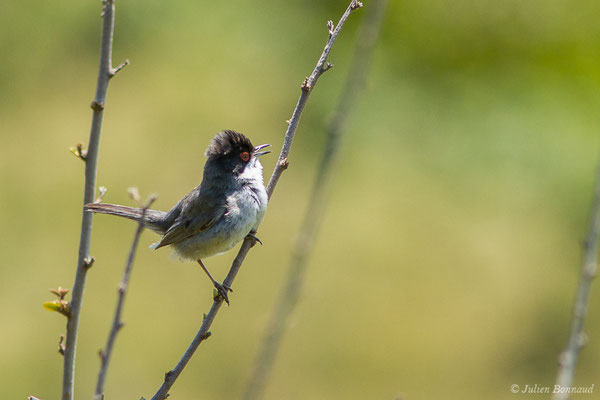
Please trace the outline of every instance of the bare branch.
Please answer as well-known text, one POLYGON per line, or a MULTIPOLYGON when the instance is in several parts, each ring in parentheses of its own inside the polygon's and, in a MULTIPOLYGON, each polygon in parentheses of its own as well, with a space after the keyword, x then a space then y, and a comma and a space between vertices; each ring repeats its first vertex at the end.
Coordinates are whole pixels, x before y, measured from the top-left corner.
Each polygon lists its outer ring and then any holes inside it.
MULTIPOLYGON (((288 158, 299 121, 307 101, 318 79, 324 71, 328 55, 342 27, 353 9, 356 1, 353 0, 348 7, 330 36, 320 57, 311 75, 307 77, 301 87, 301 94, 288 125, 280 155, 277 163, 267 187, 267 192, 270 199, 281 175, 289 165, 288 158)), ((210 311, 206 315, 200 328, 193 340, 176 366, 166 374, 163 383, 151 400, 163 400, 167 398, 168 392, 179 376, 191 358, 202 341, 206 339, 210 334, 209 330, 223 302, 223 296, 217 296, 214 300, 210 311)), ((222 285, 231 287, 236 276, 248 252, 257 242, 249 235, 243 242, 238 254, 234 260, 227 276, 222 285)))
MULTIPOLYGON (((100 58, 95 98, 92 102, 93 115, 87 152, 85 156, 85 182, 83 204, 93 202, 96 188, 96 176, 99 146, 104 107, 109 79, 114 72, 111 67, 111 59, 114 24, 114 0, 103 0, 102 23, 100 58)), ((90 249, 92 226, 92 214, 82 210, 82 220, 77 269, 72 294, 72 299, 70 303, 70 314, 68 318, 64 356, 62 400, 73 400, 76 347, 79 321, 87 272, 94 259, 89 255, 90 249)))
POLYGON ((98 376, 95 395, 95 400, 101 400, 104 398, 103 391, 108 366, 113 349, 117 334, 123 325, 121 317, 126 293, 129 281, 135 255, 141 234, 144 228, 144 218, 148 209, 156 199, 156 195, 152 195, 143 207, 140 220, 137 227, 120 284, 118 288, 118 298, 112 326, 106 343, 105 350, 100 352, 101 364, 98 376))
POLYGON ((325 211, 327 191, 340 145, 340 140, 364 85, 373 51, 387 6, 388 0, 378 0, 370 3, 371 7, 361 25, 353 58, 338 104, 328 127, 325 148, 305 213, 303 224, 297 236, 285 285, 277 301, 264 335, 263 342, 256 359, 252 375, 247 385, 244 399, 252 400, 261 398, 265 388, 289 319, 292 314, 301 292, 306 271, 307 261, 320 225, 321 217, 325 211))
MULTIPOLYGON (((581 274, 575 298, 569 338, 565 348, 559 357, 559 367, 556 380, 556 385, 563 387, 569 387, 572 383, 579 353, 581 349, 587 340, 584 330, 584 325, 587 312, 592 281, 596 274, 597 266, 598 240, 600 229, 600 162, 596 174, 596 181, 588 232, 584 242, 584 251, 581 270, 581 274)), ((553 400, 565 400, 569 398, 569 391, 559 391, 553 395, 553 400)))
POLYGON ((302 91, 292 115, 286 132, 283 146, 277 163, 269 182, 267 186, 267 192, 270 199, 281 175, 286 168, 282 166, 287 165, 287 162, 297 127, 301 116, 309 96, 317 81, 324 71, 328 56, 337 37, 342 27, 350 14, 356 7, 355 1, 352 1, 329 36, 329 38, 321 55, 311 75, 305 79, 302 85, 302 91))

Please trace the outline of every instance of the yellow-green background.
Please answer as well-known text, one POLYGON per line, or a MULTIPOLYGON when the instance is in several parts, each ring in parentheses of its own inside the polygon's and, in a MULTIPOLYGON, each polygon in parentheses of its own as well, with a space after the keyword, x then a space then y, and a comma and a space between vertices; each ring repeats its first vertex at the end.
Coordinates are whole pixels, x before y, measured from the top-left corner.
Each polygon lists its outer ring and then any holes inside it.
MULTIPOLYGON (((393 399, 402 393, 404 399, 548 399, 547 395, 512 395, 510 384, 552 386, 559 352, 566 340, 600 145, 600 3, 596 0, 511 0, 391 1, 367 85, 346 133, 319 239, 312 254, 302 298, 293 316, 265 396, 269 399, 393 399)), ((118 0, 113 64, 128 58, 132 63, 110 83, 100 150, 98 183, 109 188, 105 201, 131 204, 125 190, 136 185, 142 194, 159 193, 155 207, 166 210, 200 181, 206 144, 219 129, 238 129, 257 143, 271 143, 278 151, 303 78, 311 72, 326 39, 326 20, 339 18, 348 1, 305 0, 252 2, 235 0, 224 2, 118 0)), ((1 269, 0 390, 2 399, 22 399, 32 394, 47 400, 59 398, 63 359, 55 351, 66 320, 41 308, 42 302, 53 299, 47 288, 73 285, 81 215, 83 164, 66 150, 78 142, 87 143, 96 80, 100 27, 100 1, 7 1, 0 3, 0 260, 1 269)), ((171 392, 173 399, 239 399, 288 265, 290 247, 301 220, 323 142, 324 130, 346 75, 363 10, 351 16, 330 57, 336 67, 322 77, 312 95, 296 135, 290 167, 281 180, 259 234, 265 245, 251 251, 234 285, 231 307, 222 309, 212 331, 171 392)), ((118 337, 106 387, 106 399, 149 398, 190 342, 211 302, 211 287, 197 265, 174 262, 167 252, 147 249, 157 236, 145 231, 138 251, 124 313, 125 326, 118 337)), ((76 398, 91 398, 99 365, 97 350, 104 346, 116 298, 116 289, 135 227, 131 222, 101 215, 94 220, 92 252, 97 261, 88 275, 77 354, 76 398)), ((594 283, 587 325, 590 341, 581 354, 574 385, 596 385, 595 392, 574 399, 600 399, 600 287, 594 283)), ((208 267, 221 280, 234 256, 233 252, 207 260, 208 267)), ((264 157, 265 175, 269 178, 276 156, 264 157)))

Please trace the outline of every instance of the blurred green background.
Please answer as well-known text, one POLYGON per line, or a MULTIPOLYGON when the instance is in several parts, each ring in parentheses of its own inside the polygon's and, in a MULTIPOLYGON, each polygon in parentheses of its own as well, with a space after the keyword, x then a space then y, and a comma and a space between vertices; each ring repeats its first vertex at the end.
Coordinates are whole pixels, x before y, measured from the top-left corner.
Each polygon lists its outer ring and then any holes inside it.
MULTIPOLYGON (((566 340, 600 145, 600 3, 596 0, 513 0, 399 1, 391 1, 367 85, 347 132, 329 198, 329 208, 309 266, 304 294, 289 327, 266 394, 267 399, 466 399, 549 398, 545 395, 510 394, 510 384, 552 386, 559 354, 566 340)), ((278 150, 303 79, 312 69, 326 41, 326 20, 339 18, 348 1, 217 1, 118 1, 113 64, 128 58, 132 63, 110 83, 101 142, 98 183, 109 188, 105 201, 131 205, 126 188, 136 185, 142 194, 159 193, 156 208, 167 209, 200 182, 206 145, 219 129, 239 129, 258 143, 270 143, 278 150)), ((63 316, 42 310, 41 303, 53 298, 47 288, 73 285, 79 235, 84 165, 67 151, 78 142, 87 143, 97 73, 101 1, 7 1, 0 3, 0 216, 4 232, 0 241, 3 317, 0 384, 3 399, 23 399, 32 394, 47 400, 59 398, 63 363, 55 348, 66 326, 63 316)), ((235 283, 231 307, 221 310, 212 332, 172 390, 172 399, 232 399, 240 396, 287 269, 291 245, 303 214, 329 119, 346 75, 363 10, 351 16, 330 57, 336 67, 321 78, 310 100, 297 133, 288 171, 282 177, 259 234, 265 245, 252 250, 235 283)), ((106 386, 106 399, 151 397, 193 337, 211 303, 211 287, 197 265, 176 263, 167 252, 146 249, 157 237, 145 231, 138 252, 124 313, 125 325, 118 338, 106 386)), ((99 365, 97 351, 104 345, 116 299, 116 290, 135 227, 130 221, 100 215, 95 219, 92 252, 97 261, 88 275, 77 354, 76 397, 91 398, 99 365)), ((595 394, 572 396, 576 399, 600 399, 599 282, 593 287, 587 327, 591 339, 581 354, 574 385, 596 385, 595 394)), ((209 268, 221 280, 234 256, 235 251, 206 260, 209 268)), ((263 158, 267 180, 277 155, 263 158)))

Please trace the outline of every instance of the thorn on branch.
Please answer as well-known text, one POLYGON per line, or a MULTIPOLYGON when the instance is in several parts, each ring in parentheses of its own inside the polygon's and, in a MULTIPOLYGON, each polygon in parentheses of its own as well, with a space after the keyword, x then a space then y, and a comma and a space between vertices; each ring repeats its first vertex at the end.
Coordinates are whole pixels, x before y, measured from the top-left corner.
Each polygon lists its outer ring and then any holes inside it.
POLYGON ((84 267, 87 269, 91 268, 95 261, 95 258, 93 257, 87 257, 83 259, 84 267))
POLYGON ((288 126, 291 124, 291 119, 289 119, 285 121, 288 126))
POLYGON ((207 331, 202 337, 201 340, 203 341, 207 339, 212 335, 211 331, 207 331))
POLYGON ((125 61, 120 64, 116 67, 115 68, 111 68, 109 72, 109 78, 111 78, 113 77, 120 71, 128 65, 129 65, 129 61, 127 58, 125 61))
POLYGON ((97 101, 97 100, 93 100, 90 106, 93 110, 98 112, 103 110, 105 105, 103 105, 105 104, 97 101))
POLYGON ((28 396, 28 400, 41 400, 43 399, 33 396, 28 396))
POLYGON ((95 203, 101 203, 102 200, 107 191, 107 188, 103 186, 100 186, 99 189, 99 195, 94 202, 95 203))
POLYGON ((327 62, 325 66, 321 68, 321 73, 323 73, 327 71, 332 68, 333 68, 334 65, 328 62, 327 62))
POLYGON ((309 79, 310 78, 306 77, 301 86, 301 89, 304 91, 310 91, 311 87, 311 85, 309 83, 309 79))
POLYGON ((83 148, 83 144, 79 143, 74 147, 69 147, 69 151, 78 158, 85 162, 87 158, 87 150, 83 148))
POLYGON ((351 10, 355 10, 355 9, 363 7, 363 3, 359 1, 355 0, 354 0, 351 6, 351 10))
POLYGON ((329 35, 329 37, 330 39, 333 35, 335 27, 333 21, 331 20, 330 19, 327 23, 329 35))

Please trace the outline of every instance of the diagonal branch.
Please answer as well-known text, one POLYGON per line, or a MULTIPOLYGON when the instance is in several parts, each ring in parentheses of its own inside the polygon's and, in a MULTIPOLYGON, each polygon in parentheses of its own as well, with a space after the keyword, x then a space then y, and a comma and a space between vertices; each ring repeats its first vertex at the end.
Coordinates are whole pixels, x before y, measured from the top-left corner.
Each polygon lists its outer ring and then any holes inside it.
MULTIPOLYGON (((597 168, 592 210, 590 218, 588 232, 584 242, 584 251, 580 278, 575 298, 569 338, 565 348, 559 358, 559 368, 555 384, 563 388, 571 386, 574 375, 578 357, 580 350, 586 341, 584 330, 584 325, 587 312, 592 281, 596 274, 597 266, 598 240, 600 229, 600 162, 597 168)), ((559 391, 553 396, 553 400, 565 400, 569 398, 569 391, 559 391)))
MULTIPOLYGON (((288 158, 299 121, 308 99, 320 76, 331 67, 327 62, 327 58, 342 27, 350 14, 353 10, 362 6, 360 2, 352 0, 348 7, 330 36, 320 57, 311 75, 305 79, 301 86, 301 94, 294 110, 286 132, 283 146, 277 163, 267 187, 267 192, 270 199, 281 175, 288 166, 288 158)), ((222 296, 216 296, 209 312, 205 317, 199 330, 179 361, 173 369, 165 374, 165 378, 163 383, 151 400, 163 400, 167 398, 168 392, 178 378, 201 343, 210 336, 210 328, 223 302, 222 296)), ((223 281, 223 285, 231 287, 236 276, 249 250, 255 243, 254 239, 247 237, 243 242, 227 276, 223 281)))
POLYGON ((313 71, 310 76, 306 78, 301 86, 302 91, 292 115, 286 132, 283 146, 278 161, 267 186, 267 191, 270 200, 275 187, 282 173, 289 166, 288 157, 299 121, 306 104, 309 96, 321 75, 332 67, 332 64, 327 63, 327 58, 338 35, 344 23, 352 11, 357 8, 362 7, 362 3, 354 0, 350 4, 342 16, 335 29, 331 31, 331 26, 328 22, 328 27, 330 31, 329 38, 321 55, 313 71))
MULTIPOLYGON (((102 23, 100 58, 96 92, 94 99, 91 104, 93 115, 88 148, 85 158, 85 180, 83 204, 93 202, 96 188, 96 176, 99 146, 104 108, 109 79, 115 73, 111 66, 111 59, 114 24, 114 13, 115 9, 113 0, 103 0, 102 23)), ((79 321, 87 272, 91 266, 93 260, 90 256, 90 248, 92 228, 92 214, 82 210, 82 219, 80 240, 76 273, 70 305, 70 313, 67 323, 66 341, 65 345, 64 358, 62 400, 73 400, 76 349, 79 321)))
POLYGON ((109 362, 117 335, 123 325, 121 318, 123 306, 135 255, 141 234, 144 228, 144 218, 148 209, 156 199, 156 196, 152 195, 143 207, 140 220, 136 231, 134 237, 120 284, 118 288, 118 300, 113 321, 104 351, 100 351, 101 365, 98 376, 95 395, 95 400, 104 400, 103 390, 109 362))
POLYGON ((301 228, 297 236, 285 285, 277 301, 270 320, 249 381, 244 396, 245 400, 259 399, 264 391, 286 328, 287 322, 295 307, 302 289, 308 258, 313 246, 314 239, 318 232, 321 219, 326 207, 326 198, 333 167, 340 147, 340 140, 352 115, 352 111, 363 88, 373 51, 387 6, 388 0, 374 0, 361 25, 353 58, 338 104, 328 127, 325 147, 301 228))

